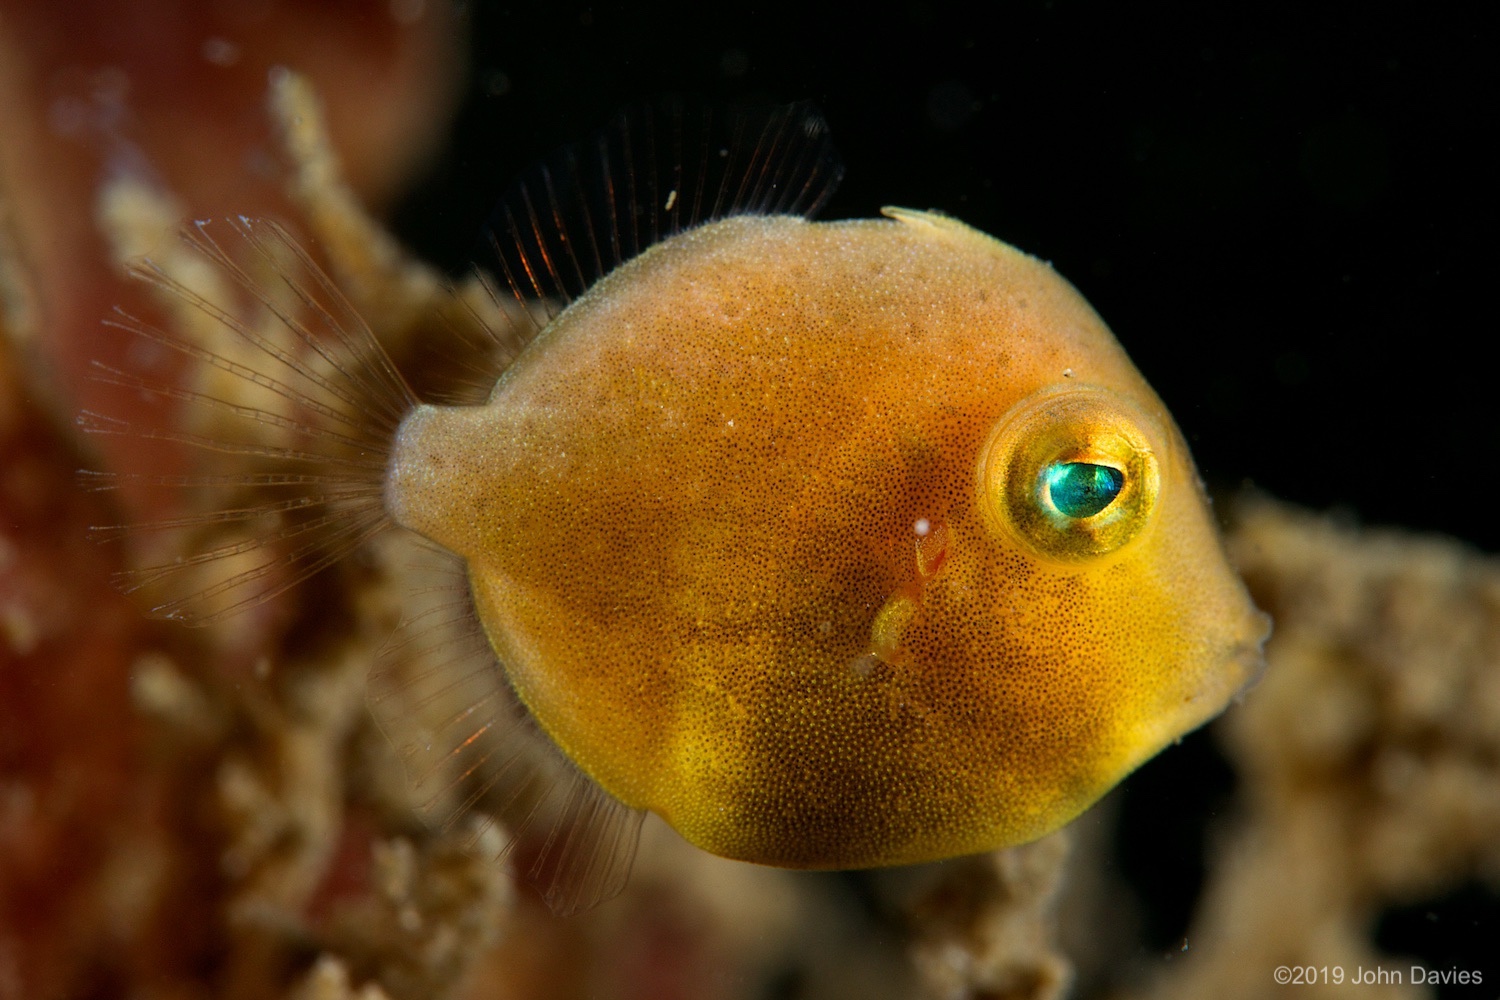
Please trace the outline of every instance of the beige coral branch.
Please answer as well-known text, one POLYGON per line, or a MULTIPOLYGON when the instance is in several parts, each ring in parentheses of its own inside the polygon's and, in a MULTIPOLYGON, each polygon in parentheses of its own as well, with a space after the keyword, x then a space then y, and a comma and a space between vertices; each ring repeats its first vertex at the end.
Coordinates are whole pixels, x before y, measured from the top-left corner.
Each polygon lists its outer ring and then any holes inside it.
POLYGON ((1191 934, 1192 952, 1149 991, 1157 998, 1251 998, 1283 995, 1272 979, 1277 966, 1330 967, 1349 980, 1362 969, 1400 973, 1403 981, 1377 985, 1322 982, 1299 991, 1298 996, 1430 997, 1431 987, 1412 983, 1412 959, 1378 953, 1371 937, 1381 909, 1442 894, 1474 878, 1500 888, 1500 565, 1449 540, 1414 537, 1394 531, 1363 531, 1259 497, 1242 504, 1230 546, 1258 603, 1276 618, 1266 678, 1222 723, 1222 734, 1243 781, 1239 824, 1227 835, 1191 934))

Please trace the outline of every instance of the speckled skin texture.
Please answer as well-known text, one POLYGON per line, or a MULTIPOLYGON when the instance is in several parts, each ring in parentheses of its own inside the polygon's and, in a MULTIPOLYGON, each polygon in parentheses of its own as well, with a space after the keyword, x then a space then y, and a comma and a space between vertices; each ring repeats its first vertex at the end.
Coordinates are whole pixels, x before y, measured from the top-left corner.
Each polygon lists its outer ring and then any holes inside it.
POLYGON ((1071 819, 1159 748, 1218 713, 1257 669, 1264 624, 1227 564, 1185 447, 1169 416, 1088 304, 1046 265, 946 217, 897 210, 889 220, 813 224, 794 218, 736 217, 673 238, 617 270, 566 310, 500 379, 486 407, 418 409, 402 427, 393 460, 388 499, 397 520, 465 556, 481 620, 515 688, 545 729, 585 771, 626 804, 655 810, 693 843, 724 856, 793 867, 859 867, 922 861, 1032 840, 1071 819), (1002 419, 1062 390, 1080 392, 1104 411, 1131 419, 1160 469, 1160 492, 1125 545, 1101 557, 1056 559, 1005 529, 1004 503, 981 472, 1002 419))

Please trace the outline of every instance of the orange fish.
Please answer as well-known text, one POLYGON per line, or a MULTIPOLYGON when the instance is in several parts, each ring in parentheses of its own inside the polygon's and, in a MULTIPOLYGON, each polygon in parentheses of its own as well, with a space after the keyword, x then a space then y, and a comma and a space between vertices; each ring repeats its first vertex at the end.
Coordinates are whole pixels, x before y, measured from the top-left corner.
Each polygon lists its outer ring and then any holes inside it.
MULTIPOLYGON (((666 131, 641 153, 639 121, 556 163, 513 196, 496 231, 499 269, 520 317, 557 302, 480 406, 420 404, 330 282, 277 226, 240 219, 235 243, 199 238, 204 251, 270 307, 272 333, 199 301, 232 329, 237 353, 198 351, 196 360, 280 402, 239 413, 276 443, 243 445, 276 469, 244 480, 281 524, 258 545, 226 544, 142 577, 155 586, 187 568, 196 582, 155 609, 164 616, 210 620, 284 590, 392 523, 459 555, 482 632, 515 696, 576 772, 534 875, 565 913, 605 899, 623 886, 643 810, 655 812, 693 844, 722 856, 794 868, 858 868, 934 860, 1033 840, 1067 823, 1158 750, 1215 716, 1258 674, 1266 625, 1228 564, 1186 446, 1169 414, 1084 299, 1046 264, 939 213, 887 208, 882 219, 816 223, 797 214, 822 202, 838 175, 820 118, 796 105, 707 148, 702 172, 652 158, 666 131), (269 293, 247 258, 270 264, 282 287, 269 293)), ((410 755, 453 762, 483 789, 512 756, 476 748, 495 720, 472 706, 437 731, 411 722, 412 700, 452 682, 439 672, 420 690, 383 670, 375 676, 375 712, 410 755)), ((151 278, 193 296, 160 269, 151 278)), ((166 344, 177 338, 131 324, 166 344)))

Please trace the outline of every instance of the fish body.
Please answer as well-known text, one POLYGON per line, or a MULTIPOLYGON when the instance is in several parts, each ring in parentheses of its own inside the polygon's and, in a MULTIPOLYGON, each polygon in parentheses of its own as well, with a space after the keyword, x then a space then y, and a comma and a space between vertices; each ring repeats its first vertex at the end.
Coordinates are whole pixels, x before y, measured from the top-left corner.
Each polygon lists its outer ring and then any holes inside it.
POLYGON ((451 828, 472 809, 493 810, 514 837, 473 839, 497 860, 528 839, 532 880, 559 914, 588 908, 624 886, 643 812, 654 811, 694 844, 725 857, 795 868, 853 868, 925 861, 1026 842, 1065 824, 1156 751, 1214 716, 1257 675, 1266 624, 1228 564, 1181 433, 1099 317, 1050 266, 942 214, 888 208, 881 220, 808 222, 841 174, 817 113, 797 105, 716 136, 711 121, 672 107, 665 117, 621 124, 519 186, 495 232, 495 316, 533 318, 481 406, 423 404, 331 280, 279 225, 249 218, 187 234, 223 281, 209 281, 201 260, 148 262, 135 269, 180 307, 175 333, 122 314, 115 324, 181 356, 198 380, 173 386, 101 364, 103 378, 180 403, 177 428, 148 428, 90 413, 83 427, 191 447, 210 460, 200 474, 112 479, 213 491, 221 509, 133 527, 186 533, 179 555, 126 575, 163 617, 210 625, 284 593, 394 524, 421 534, 460 557, 469 595, 371 672, 371 708, 406 763, 422 801, 451 828), (444 627, 477 619, 461 655, 444 646, 444 627), (686 150, 701 124, 703 156, 661 162, 657 150, 686 150), (551 763, 532 768, 532 722, 546 735, 551 763))
POLYGON ((482 626, 520 699, 566 754, 620 802, 656 812, 696 845, 722 856, 791 867, 850 868, 931 860, 1031 840, 1069 821, 1142 761, 1218 712, 1256 671, 1264 626, 1226 562, 1184 442, 1164 408, 1088 304, 1047 265, 943 215, 890 209, 888 219, 817 224, 789 216, 739 216, 689 230, 618 268, 562 313, 504 373, 484 407, 419 407, 397 433, 386 497, 396 520, 463 556, 482 626), (1039 476, 1052 464, 1086 459, 1140 480, 1127 539, 1102 551, 1070 551, 1066 525, 1041 543, 1013 525, 1007 504, 1042 505, 1039 476), (1019 435, 1045 444, 1041 461, 1002 468, 1019 435))

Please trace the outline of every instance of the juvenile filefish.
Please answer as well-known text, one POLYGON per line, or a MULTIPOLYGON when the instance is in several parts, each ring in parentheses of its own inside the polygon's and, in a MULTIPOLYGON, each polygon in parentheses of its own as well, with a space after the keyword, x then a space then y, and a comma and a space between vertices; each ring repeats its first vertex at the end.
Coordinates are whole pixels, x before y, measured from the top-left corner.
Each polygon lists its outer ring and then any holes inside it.
MULTIPOLYGON (((630 121, 544 167, 507 200, 494 229, 494 289, 536 333, 477 406, 420 403, 331 283, 277 225, 245 218, 191 237, 277 317, 270 334, 202 301, 236 333, 237 355, 186 354, 291 403, 289 415, 240 414, 293 439, 249 448, 267 469, 241 481, 277 521, 261 545, 228 544, 136 577, 153 588, 193 574, 190 590, 156 604, 160 616, 213 621, 287 589, 390 524, 417 532, 459 556, 491 659, 571 772, 531 874, 561 913, 592 905, 623 886, 643 811, 655 812, 693 844, 724 857, 793 868, 854 868, 923 862, 1025 842, 1065 825, 1155 752, 1216 715, 1258 674, 1266 625, 1228 564, 1186 446, 1171 417, 1086 301, 1046 264, 940 213, 888 208, 879 220, 808 222, 840 175, 821 120, 806 105, 736 122, 727 138, 689 149, 680 117, 630 121)), ((416 737, 407 718, 423 691, 377 670, 372 706, 407 755, 453 762, 477 799, 505 777, 512 754, 473 749, 496 720, 476 705, 416 737)), ((149 264, 146 277, 184 297, 195 294, 149 264)), ((174 337, 135 321, 130 328, 168 345, 174 337)))

